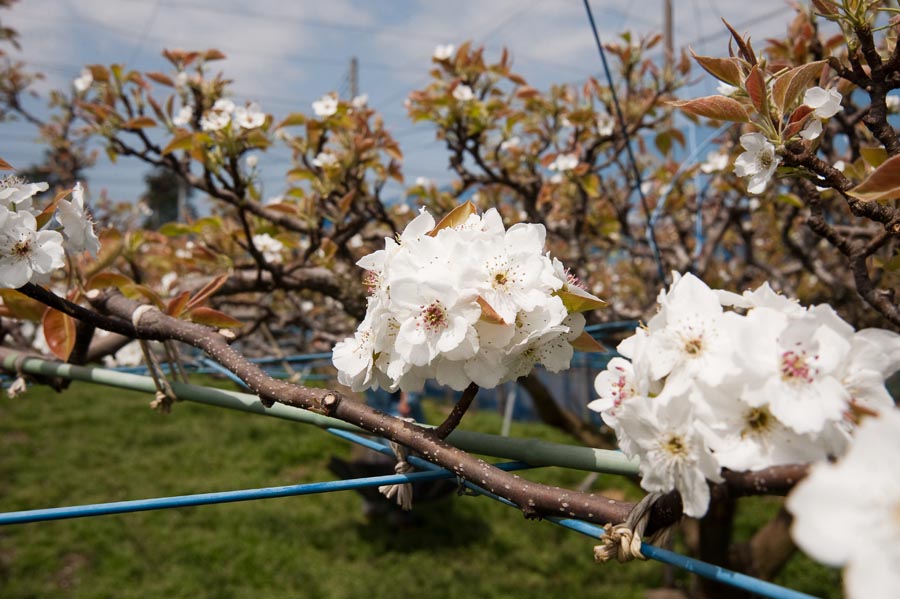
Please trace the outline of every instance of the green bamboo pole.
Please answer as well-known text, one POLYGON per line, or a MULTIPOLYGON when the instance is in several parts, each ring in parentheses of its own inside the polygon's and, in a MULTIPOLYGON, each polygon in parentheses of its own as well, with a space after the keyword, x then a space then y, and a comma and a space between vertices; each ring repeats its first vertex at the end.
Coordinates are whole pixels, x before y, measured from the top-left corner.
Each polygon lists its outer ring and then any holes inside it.
MULTIPOLYGON (((471 453, 526 462, 534 466, 554 466, 613 474, 634 475, 638 472, 636 460, 630 460, 620 452, 560 444, 537 440, 512 438, 467 431, 457 429, 446 439, 457 447, 471 453)), ((172 387, 178 397, 183 400, 279 418, 313 425, 323 428, 333 428, 360 433, 369 433, 351 424, 305 410, 276 403, 271 407, 265 407, 257 397, 251 394, 175 382, 171 382, 172 387)), ((19 366, 24 373, 84 381, 119 388, 151 393, 156 391, 152 378, 103 368, 79 366, 28 357, 19 366)), ((9 372, 15 372, 20 354, 3 351, 2 368, 9 372)))

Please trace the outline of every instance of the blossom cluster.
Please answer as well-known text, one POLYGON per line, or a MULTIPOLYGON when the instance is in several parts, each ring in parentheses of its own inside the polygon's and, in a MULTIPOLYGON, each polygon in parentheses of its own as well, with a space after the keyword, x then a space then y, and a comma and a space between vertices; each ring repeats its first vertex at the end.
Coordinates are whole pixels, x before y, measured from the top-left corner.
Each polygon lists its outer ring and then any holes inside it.
POLYGON ((28 183, 16 177, 8 177, 0 181, 0 288, 18 288, 32 281, 41 283, 46 281, 51 273, 65 265, 65 255, 64 242, 68 250, 77 253, 87 251, 95 256, 99 250, 100 243, 93 229, 93 222, 85 209, 82 185, 77 184, 71 193, 71 200, 59 199, 49 214, 34 205, 33 198, 36 194, 48 190, 48 183, 28 183))
POLYGON ((720 482, 722 468, 738 471, 757 470, 776 465, 812 462, 845 453, 855 415, 894 406, 883 381, 900 367, 900 335, 880 329, 855 330, 826 305, 804 307, 772 291, 767 284, 741 295, 710 288, 693 275, 677 276, 669 290, 659 293, 659 312, 617 348, 624 358, 614 358, 597 377, 594 386, 600 398, 588 404, 615 430, 622 451, 639 459, 643 488, 649 491, 680 490, 685 514, 698 518, 706 512, 709 500, 708 481, 720 482))
MULTIPOLYGON (((780 163, 782 159, 777 155, 775 146, 763 133, 753 132, 741 135, 740 142, 745 151, 737 158, 734 164, 735 173, 741 177, 749 177, 748 192, 752 194, 759 194, 764 191, 780 163)), ((809 141, 817 139, 823 131, 823 122, 844 109, 841 104, 842 96, 836 89, 824 89, 820 87, 813 87, 805 91, 803 102, 810 112, 805 125, 798 135, 803 139, 809 141)))
MULTIPOLYGON (((252 129, 262 127, 266 120, 266 114, 262 112, 258 104, 252 103, 242 106, 236 105, 232 100, 225 98, 220 98, 207 110, 200 117, 200 126, 202 130, 207 132, 223 130, 230 125, 235 132, 244 129, 252 129)), ((172 120, 173 125, 181 127, 186 126, 191 123, 194 117, 194 108, 190 105, 185 105, 172 120)))
POLYGON ((798 546, 816 560, 831 566, 845 566, 843 578, 847 597, 862 597, 873 599, 894 597, 900 585, 900 571, 896 568, 900 555, 900 472, 897 465, 900 460, 900 409, 887 409, 875 417, 866 417, 859 426, 847 453, 836 463, 822 462, 813 466, 808 476, 793 489, 786 502, 786 507, 794 516, 791 534, 798 546))
POLYGON ((386 238, 386 247, 363 258, 357 264, 368 271, 365 281, 370 291, 366 316, 353 336, 335 345, 333 357, 340 382, 358 391, 370 388, 420 390, 428 378, 460 391, 472 382, 487 389, 528 374, 538 362, 553 373, 569 367, 574 343, 582 339, 585 318, 577 312, 603 303, 577 286, 558 261, 544 253, 545 229, 539 225, 520 223, 506 229, 499 214, 494 208, 478 216, 469 202, 454 210, 438 225, 424 208, 396 239, 386 238))

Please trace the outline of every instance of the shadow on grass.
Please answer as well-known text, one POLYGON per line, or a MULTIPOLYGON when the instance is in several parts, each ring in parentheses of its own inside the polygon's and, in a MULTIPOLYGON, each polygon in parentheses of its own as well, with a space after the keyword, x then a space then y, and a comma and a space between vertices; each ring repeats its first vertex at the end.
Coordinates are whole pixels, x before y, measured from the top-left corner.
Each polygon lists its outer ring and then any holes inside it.
POLYGON ((356 526, 356 532, 360 540, 369 544, 379 552, 410 553, 443 549, 460 548, 480 543, 491 534, 491 524, 489 520, 460 505, 460 499, 452 496, 446 498, 418 506, 414 503, 412 511, 405 513, 392 509, 384 514, 367 518, 356 526))

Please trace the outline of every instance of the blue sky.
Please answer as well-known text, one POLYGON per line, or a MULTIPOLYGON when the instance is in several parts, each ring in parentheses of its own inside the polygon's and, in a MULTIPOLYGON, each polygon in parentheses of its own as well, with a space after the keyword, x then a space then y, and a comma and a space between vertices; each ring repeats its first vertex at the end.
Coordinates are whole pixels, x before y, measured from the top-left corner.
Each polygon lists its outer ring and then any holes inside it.
MULTIPOLYGON (((600 64, 581 0, 410 0, 367 2, 360 0, 253 0, 23 0, 0 15, 3 24, 17 29, 21 35, 21 59, 47 75, 38 90, 69 86, 84 64, 120 62, 140 70, 165 70, 167 64, 159 55, 163 48, 202 49, 216 47, 229 57, 218 64, 233 83, 235 100, 255 100, 277 117, 293 111, 310 112, 311 102, 331 90, 347 93, 347 73, 350 57, 357 56, 360 64, 360 86, 399 141, 405 155, 404 170, 408 183, 423 175, 442 183, 450 180, 445 155, 428 124, 411 125, 402 104, 407 93, 426 84, 434 45, 469 40, 485 45, 493 57, 506 45, 513 56, 515 70, 538 88, 599 74, 600 64)), ((750 32, 758 40, 782 32, 793 13, 784 0, 675 0, 675 46, 691 45, 698 53, 714 54, 727 52, 727 38, 719 19, 723 15, 740 31, 750 32)), ((662 0, 593 0, 591 4, 605 42, 627 28, 639 34, 662 30, 662 0)), ((126 159, 112 166, 103 154, 89 174, 92 193, 106 189, 114 200, 134 200, 141 193, 146 166, 126 159)), ((40 158, 41 148, 34 143, 35 130, 21 123, 0 123, 0 155, 14 165, 26 165, 40 158)), ((260 158, 266 195, 277 195, 283 188, 286 155, 260 158)), ((30 106, 40 114, 45 100, 34 100, 30 106)))

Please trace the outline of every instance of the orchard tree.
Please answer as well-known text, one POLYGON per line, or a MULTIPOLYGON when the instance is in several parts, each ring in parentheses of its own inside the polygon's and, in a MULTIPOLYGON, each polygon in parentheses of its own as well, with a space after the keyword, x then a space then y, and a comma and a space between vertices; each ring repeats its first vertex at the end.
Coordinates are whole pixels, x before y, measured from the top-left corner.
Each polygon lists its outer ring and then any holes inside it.
MULTIPOLYGON (((120 65, 88 65, 69 90, 52 95, 53 117, 41 122, 22 107, 31 77, 4 55, 3 112, 37 124, 51 147, 79 158, 59 161, 61 189, 8 177, 0 190, 0 277, 4 355, 25 339, 18 321, 39 320, 51 352, 63 360, 84 364, 132 339, 180 342, 202 351, 243 380, 266 405, 280 403, 327 414, 388 438, 519 506, 527 518, 561 514, 610 526, 597 559, 638 557, 641 535, 660 540, 687 516, 698 519, 695 551, 705 559, 770 579, 793 551, 787 532, 793 513, 795 542, 819 560, 848 567, 845 582, 851 596, 885 596, 900 584, 889 559, 897 553, 900 478, 887 460, 900 450, 896 410, 883 381, 900 367, 900 335, 863 325, 900 326, 896 297, 900 226, 897 136, 889 120, 900 58, 892 9, 878 2, 820 0, 798 11, 784 40, 771 40, 762 55, 734 29, 728 57, 692 57, 722 84, 718 95, 678 99, 690 68, 685 55, 674 69, 659 69, 645 56, 660 40, 626 35, 606 48, 617 60, 615 89, 593 79, 540 92, 514 73, 506 52, 494 64, 469 43, 435 50, 431 83, 407 101, 411 118, 433 124, 457 179, 449 190, 420 181, 408 189, 423 211, 384 198, 387 181, 402 182, 400 147, 363 96, 346 100, 328 92, 306 110, 276 118, 254 103, 235 104, 224 74, 211 72, 220 51, 166 51, 167 71, 141 73, 120 65), (542 486, 497 469, 445 442, 479 389, 524 378, 538 396, 534 365, 553 371, 567 369, 575 349, 596 349, 583 327, 593 320, 644 317, 647 323, 617 347, 620 353, 596 379, 597 398, 588 398, 627 455, 639 460, 645 500, 635 505, 594 494, 542 486), (133 159, 166 171, 213 203, 212 214, 147 230, 127 225, 136 215, 108 205, 90 217, 79 175, 89 140, 101 140, 110 159, 133 159), (429 379, 463 393, 450 416, 435 430, 386 416, 337 389, 312 388, 270 378, 247 358, 256 352, 277 352, 289 329, 296 352, 332 346, 339 382, 351 389, 420 390, 429 379), (730 547, 734 505, 742 495, 791 494, 783 511, 744 546, 730 547), (722 131, 719 148, 703 164, 679 164, 685 149, 675 110, 692 118, 736 124, 722 131), (274 144, 284 144, 293 155, 283 196, 263 198, 257 171, 274 144), (866 541, 846 541, 828 516, 839 513, 866 541), (822 19, 835 23, 840 33, 823 40, 818 28, 822 19), (628 143, 638 148, 638 164, 629 163, 628 143)), ((569 432, 603 443, 587 425, 559 416, 569 432)), ((174 398, 162 380, 155 405, 166 409, 174 398)), ((705 583, 698 592, 713 596, 717 587, 705 583)))

